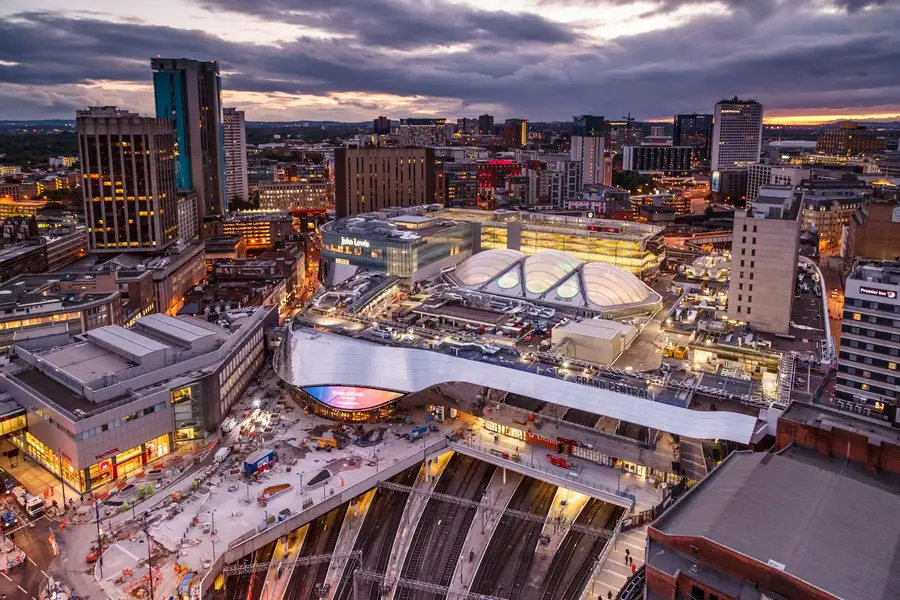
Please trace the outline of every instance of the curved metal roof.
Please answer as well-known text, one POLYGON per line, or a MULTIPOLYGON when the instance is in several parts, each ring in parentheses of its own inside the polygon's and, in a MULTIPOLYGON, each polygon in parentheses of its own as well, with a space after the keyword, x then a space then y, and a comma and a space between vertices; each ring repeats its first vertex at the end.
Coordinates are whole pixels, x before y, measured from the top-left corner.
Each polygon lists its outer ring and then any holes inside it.
POLYGON ((539 399, 555 404, 617 419, 683 436, 700 439, 725 439, 744 444, 750 442, 757 420, 752 416, 726 411, 705 412, 687 409, 556 378, 522 371, 500 365, 464 359, 420 349, 382 346, 339 335, 300 329, 291 332, 282 343, 287 344, 285 357, 276 362, 276 370, 282 379, 297 387, 332 385, 372 387, 409 393, 423 390, 438 384, 454 382, 466 382, 539 399))

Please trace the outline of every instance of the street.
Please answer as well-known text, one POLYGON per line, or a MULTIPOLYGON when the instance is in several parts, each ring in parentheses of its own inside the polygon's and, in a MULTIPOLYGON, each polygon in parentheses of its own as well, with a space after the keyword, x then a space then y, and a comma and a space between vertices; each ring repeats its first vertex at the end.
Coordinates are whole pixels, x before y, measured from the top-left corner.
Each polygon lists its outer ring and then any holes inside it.
MULTIPOLYGON (((4 532, 27 556, 22 564, 0 573, 0 593, 11 599, 33 600, 38 598, 40 587, 47 574, 54 559, 52 547, 49 541, 50 534, 58 529, 58 524, 43 516, 34 521, 34 527, 30 526, 24 512, 16 504, 13 509, 18 518, 18 525, 4 532)), ((3 494, 9 503, 13 503, 11 494, 3 494)))

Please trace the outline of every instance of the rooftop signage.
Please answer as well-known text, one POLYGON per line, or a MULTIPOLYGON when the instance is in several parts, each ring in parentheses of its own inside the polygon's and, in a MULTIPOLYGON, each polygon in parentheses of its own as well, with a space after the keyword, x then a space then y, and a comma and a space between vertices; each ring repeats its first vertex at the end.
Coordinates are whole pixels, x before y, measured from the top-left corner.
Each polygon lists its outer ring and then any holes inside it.
POLYGON ((887 290, 865 286, 860 286, 859 290, 860 294, 872 296, 889 299, 897 299, 897 292, 893 290, 887 290))
POLYGON ((639 388, 619 381, 610 381, 604 379, 580 376, 576 376, 575 381, 579 384, 633 396, 646 399, 652 399, 648 390, 639 388))

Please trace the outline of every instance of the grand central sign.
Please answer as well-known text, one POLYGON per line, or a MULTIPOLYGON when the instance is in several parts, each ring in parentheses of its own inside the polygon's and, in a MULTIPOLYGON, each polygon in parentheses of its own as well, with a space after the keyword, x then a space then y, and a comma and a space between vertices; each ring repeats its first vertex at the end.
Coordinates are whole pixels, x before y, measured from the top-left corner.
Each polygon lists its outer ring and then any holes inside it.
POLYGON ((575 381, 579 384, 633 396, 646 399, 651 399, 650 393, 647 389, 643 389, 618 381, 611 381, 603 379, 580 376, 576 376, 575 381))

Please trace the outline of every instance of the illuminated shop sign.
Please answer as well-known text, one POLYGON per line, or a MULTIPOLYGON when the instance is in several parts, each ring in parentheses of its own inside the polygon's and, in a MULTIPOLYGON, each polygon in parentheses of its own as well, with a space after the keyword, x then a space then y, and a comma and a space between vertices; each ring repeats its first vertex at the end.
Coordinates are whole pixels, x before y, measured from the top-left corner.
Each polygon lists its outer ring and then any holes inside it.
POLYGON ((861 294, 883 298, 892 299, 897 299, 897 292, 893 290, 886 290, 864 286, 860 286, 859 291, 861 294))
POLYGON ((350 411, 360 411, 373 409, 384 405, 404 395, 401 393, 371 388, 342 386, 315 386, 302 389, 320 402, 336 409, 350 411))
POLYGON ((588 386, 647 399, 651 398, 648 390, 635 387, 621 382, 604 380, 603 379, 578 376, 575 378, 577 383, 588 386))
POLYGON ((115 455, 119 453, 119 448, 117 447, 109 450, 100 454, 95 455, 95 459, 98 460, 105 458, 109 456, 115 455))
POLYGON ((365 240, 345 237, 341 237, 341 246, 348 246, 365 248, 369 248, 370 244, 369 240, 365 240))

